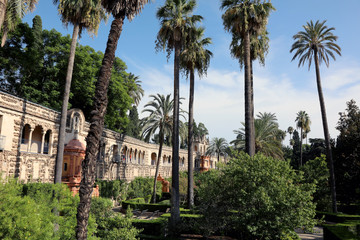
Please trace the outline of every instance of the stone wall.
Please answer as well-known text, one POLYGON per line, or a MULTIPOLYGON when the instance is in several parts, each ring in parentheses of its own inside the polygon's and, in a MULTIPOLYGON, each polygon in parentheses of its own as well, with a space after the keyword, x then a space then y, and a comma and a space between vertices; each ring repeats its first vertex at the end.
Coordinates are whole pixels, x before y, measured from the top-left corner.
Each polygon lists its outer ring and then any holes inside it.
MULTIPOLYGON (((0 91, 0 139, 4 139, 0 142, 0 170, 2 177, 13 176, 17 177, 24 182, 34 181, 43 182, 53 182, 60 114, 59 112, 0 91)), ((151 177, 155 175, 155 163, 157 159, 158 151, 158 145, 144 142, 134 138, 129 137, 107 129, 104 129, 98 156, 96 173, 98 178, 107 180, 122 179, 129 181, 138 176, 147 177, 151 177)), ((85 139, 89 128, 89 123, 85 121, 84 115, 80 109, 70 109, 68 113, 65 142, 67 143, 74 138, 76 132, 78 132, 79 140, 86 145, 85 139)), ((172 149, 164 145, 160 163, 160 174, 164 177, 171 177, 172 149)), ((195 141, 193 161, 205 152, 208 142, 207 138, 195 141)), ((187 171, 187 150, 180 149, 179 160, 180 171, 187 171)))

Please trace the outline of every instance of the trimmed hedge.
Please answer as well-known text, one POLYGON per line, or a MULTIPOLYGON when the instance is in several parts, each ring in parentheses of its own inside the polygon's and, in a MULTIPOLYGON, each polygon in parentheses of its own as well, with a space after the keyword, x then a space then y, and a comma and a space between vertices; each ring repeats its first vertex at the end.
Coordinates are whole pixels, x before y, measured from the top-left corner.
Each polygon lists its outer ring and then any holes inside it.
POLYGON ((317 218, 320 219, 324 217, 325 220, 330 222, 343 223, 347 221, 360 221, 360 215, 352 215, 340 213, 321 212, 317 212, 316 215, 317 218))
POLYGON ((142 198, 131 199, 133 200, 123 201, 122 204, 122 208, 124 209, 128 209, 130 206, 132 209, 143 210, 147 210, 150 212, 158 211, 162 212, 166 212, 167 209, 170 208, 170 205, 166 204, 155 204, 145 203, 145 200, 142 198))
POLYGON ((360 239, 360 222, 347 222, 345 223, 341 223, 333 225, 323 225, 324 236, 324 240, 347 240, 360 239), (357 232, 356 236, 353 232, 350 231, 350 227, 351 228, 356 231, 358 231, 357 232))
POLYGON ((142 230, 141 234, 155 236, 159 236, 163 235, 164 231, 165 226, 166 227, 168 221, 166 218, 158 217, 160 218, 150 220, 134 219, 132 221, 132 225, 138 229, 143 229, 143 232, 142 230))

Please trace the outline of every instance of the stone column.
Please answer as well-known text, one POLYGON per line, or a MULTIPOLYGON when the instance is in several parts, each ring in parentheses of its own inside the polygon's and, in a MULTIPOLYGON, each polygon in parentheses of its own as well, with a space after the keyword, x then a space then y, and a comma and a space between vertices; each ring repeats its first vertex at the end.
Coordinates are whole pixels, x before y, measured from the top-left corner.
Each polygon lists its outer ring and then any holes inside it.
POLYGON ((41 145, 40 153, 43 154, 44 146, 45 137, 46 131, 42 130, 41 132, 42 136, 41 145))
POLYGON ((30 128, 29 137, 28 141, 29 139, 27 150, 27 152, 30 152, 31 151, 31 147, 32 137, 33 129, 30 128))

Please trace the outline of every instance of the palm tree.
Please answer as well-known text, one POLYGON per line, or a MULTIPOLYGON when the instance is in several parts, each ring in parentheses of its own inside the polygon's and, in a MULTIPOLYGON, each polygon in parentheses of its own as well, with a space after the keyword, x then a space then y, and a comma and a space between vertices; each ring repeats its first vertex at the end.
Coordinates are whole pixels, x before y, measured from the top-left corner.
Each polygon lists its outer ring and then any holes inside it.
POLYGON ((300 166, 302 166, 302 149, 303 151, 302 146, 302 142, 304 138, 304 134, 303 134, 305 130, 310 128, 311 121, 308 115, 305 111, 299 111, 295 120, 296 124, 296 126, 299 130, 300 127, 300 143, 301 141, 300 148, 300 166))
POLYGON ((255 153, 255 138, 253 94, 251 76, 251 63, 252 59, 251 54, 251 39, 263 35, 266 31, 267 18, 269 17, 270 11, 274 9, 270 1, 250 0, 223 0, 220 8, 226 10, 222 17, 225 29, 233 34, 233 41, 236 41, 241 38, 243 47, 243 54, 240 54, 243 58, 244 71, 245 93, 245 133, 246 152, 252 157, 255 153))
POLYGON ((319 66, 323 61, 328 68, 329 64, 329 56, 335 60, 335 53, 341 56, 341 48, 336 43, 337 37, 332 32, 336 28, 329 28, 325 25, 326 21, 321 22, 317 21, 314 25, 313 21, 309 22, 303 27, 305 31, 300 31, 292 37, 295 41, 291 48, 290 52, 296 51, 292 59, 293 60, 299 57, 299 67, 307 61, 309 62, 309 70, 312 62, 312 57, 314 59, 316 74, 316 79, 321 111, 325 141, 327 152, 327 157, 329 161, 330 171, 330 180, 333 212, 337 212, 334 167, 328 127, 325 105, 321 83, 320 72, 319 66))
POLYGON ((78 208, 77 219, 77 226, 76 230, 77 239, 86 239, 87 235, 87 226, 91 202, 91 195, 93 190, 93 186, 95 182, 95 161, 98 153, 99 145, 103 130, 104 124, 104 117, 106 110, 108 100, 107 93, 112 68, 115 57, 115 53, 117 45, 122 29, 125 17, 131 20, 141 11, 145 4, 151 0, 101 0, 102 5, 107 12, 112 14, 114 18, 112 22, 104 56, 96 85, 92 112, 91 110, 90 125, 88 135, 86 139, 87 145, 85 158, 82 163, 82 178, 79 191, 80 201, 78 208))
POLYGON ((216 154, 217 158, 217 161, 219 164, 220 160, 220 155, 224 155, 226 152, 227 147, 228 149, 228 144, 226 140, 227 139, 214 137, 210 142, 210 144, 208 148, 207 147, 206 155, 210 156, 216 154))
POLYGON ((82 30, 85 29, 91 33, 96 34, 100 23, 102 19, 106 19, 106 15, 101 6, 100 1, 96 0, 87 1, 85 5, 81 0, 74 1, 66 0, 53 0, 54 4, 59 3, 58 7, 62 22, 67 25, 70 23, 74 25, 68 64, 63 97, 60 123, 58 140, 54 183, 61 183, 63 157, 65 138, 65 133, 67 112, 71 83, 74 63, 78 35, 80 38, 82 30))
POLYGON ((136 106, 138 106, 141 100, 141 99, 144 95, 144 91, 141 85, 141 80, 139 80, 139 76, 136 76, 132 73, 131 73, 127 76, 127 80, 130 81, 134 82, 136 86, 136 88, 130 89, 130 91, 129 93, 131 98, 133 99, 135 107, 136 106))
POLYGON ((36 3, 37 5, 38 0, 0 0, 0 31, 2 31, 1 47, 3 47, 6 41, 8 33, 14 30, 17 25, 19 21, 17 20, 23 18, 25 14, 29 11, 30 11, 34 10, 35 6, 36 3))
POLYGON ((200 138, 201 139, 207 135, 209 134, 208 130, 203 123, 200 122, 197 127, 196 130, 197 128, 196 134, 195 132, 195 136, 200 138))
POLYGON ((164 137, 171 134, 173 126, 173 112, 174 102, 170 94, 166 96, 158 94, 149 96, 154 99, 147 103, 144 107, 145 109, 141 112, 148 112, 151 114, 142 120, 143 124, 142 136, 145 141, 149 142, 150 138, 155 134, 155 132, 159 131, 159 144, 158 157, 156 165, 156 170, 154 178, 153 195, 153 203, 157 202, 156 201, 156 188, 157 178, 159 171, 159 165, 161 160, 164 137))
POLYGON ((193 114, 194 92, 195 76, 195 71, 196 69, 200 78, 206 73, 210 63, 210 59, 212 56, 212 52, 204 48, 211 43, 211 38, 203 38, 204 32, 204 28, 195 28, 191 30, 186 42, 184 49, 180 56, 181 66, 189 78, 190 80, 189 108, 188 135, 188 207, 192 208, 194 204, 194 196, 193 169, 193 114))
MULTIPOLYGON (((285 136, 285 132, 279 129, 279 125, 278 125, 276 116, 272 113, 262 113, 260 112, 255 120, 255 147, 256 153, 261 153, 265 155, 280 159, 283 159, 283 155, 281 143, 285 136)), ((234 145, 237 149, 241 150, 245 150, 245 132, 244 123, 242 123, 243 127, 238 130, 233 131, 237 135, 235 140, 229 142, 234 145)))
POLYGON ((288 134, 289 132, 290 138, 290 145, 293 145, 292 137, 293 131, 294 133, 294 128, 291 126, 289 126, 287 130, 288 134))
POLYGON ((160 7, 157 12, 157 17, 160 21, 161 27, 157 35, 156 46, 156 50, 166 50, 168 59, 173 49, 174 51, 174 124, 172 137, 173 141, 172 150, 172 185, 171 204, 172 202, 170 224, 172 229, 176 229, 180 220, 179 175, 179 80, 180 58, 180 54, 189 31, 196 23, 202 19, 202 17, 198 15, 191 15, 196 5, 196 0, 166 0, 164 6, 160 7))

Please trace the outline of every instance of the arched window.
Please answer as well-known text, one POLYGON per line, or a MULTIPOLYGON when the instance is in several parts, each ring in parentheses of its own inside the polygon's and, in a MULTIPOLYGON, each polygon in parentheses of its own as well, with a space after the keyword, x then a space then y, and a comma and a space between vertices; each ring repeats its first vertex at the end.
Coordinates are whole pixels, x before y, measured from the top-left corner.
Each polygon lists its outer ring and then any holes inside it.
POLYGON ((151 165, 156 165, 156 160, 157 156, 156 153, 153 152, 151 155, 151 165))
POLYGON ((47 130, 44 138, 43 150, 43 154, 49 154, 50 140, 51 134, 51 130, 47 130))

